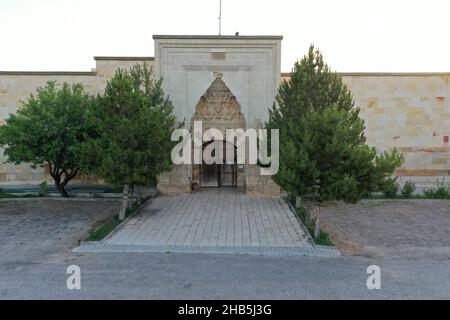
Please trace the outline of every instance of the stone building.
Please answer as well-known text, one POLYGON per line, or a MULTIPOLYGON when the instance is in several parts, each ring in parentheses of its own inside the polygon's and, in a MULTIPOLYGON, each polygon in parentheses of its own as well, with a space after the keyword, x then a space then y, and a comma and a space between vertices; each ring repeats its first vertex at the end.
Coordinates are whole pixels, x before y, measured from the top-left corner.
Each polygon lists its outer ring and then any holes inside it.
MULTIPOLYGON (((288 78, 289 74, 280 72, 282 36, 172 36, 158 35, 153 37, 155 42, 155 57, 95 57, 96 68, 88 72, 0 72, 0 124, 20 107, 20 102, 50 79, 59 82, 81 82, 89 93, 100 93, 117 68, 127 68, 137 63, 148 63, 153 67, 156 77, 163 77, 165 91, 174 103, 176 117, 190 129, 194 120, 203 120, 203 130, 214 127, 222 131, 229 128, 262 128, 280 83, 288 78)), ((343 78, 350 88, 366 122, 366 134, 369 144, 381 152, 396 147, 405 155, 405 163, 396 172, 402 182, 410 180, 423 187, 430 187, 439 181, 448 183, 450 174, 450 73, 341 73, 343 78)), ((160 177, 159 188, 163 193, 190 192, 192 184, 204 187, 232 186, 242 188, 251 193, 273 194, 280 190, 268 177, 258 175, 257 168, 251 165, 238 165, 234 163, 218 166, 196 165, 180 165, 160 177)), ((21 184, 36 184, 49 179, 44 168, 32 169, 27 164, 17 165, 3 163, 6 157, 0 155, 0 185, 21 184)), ((234 150, 232 146, 226 150, 234 150)))

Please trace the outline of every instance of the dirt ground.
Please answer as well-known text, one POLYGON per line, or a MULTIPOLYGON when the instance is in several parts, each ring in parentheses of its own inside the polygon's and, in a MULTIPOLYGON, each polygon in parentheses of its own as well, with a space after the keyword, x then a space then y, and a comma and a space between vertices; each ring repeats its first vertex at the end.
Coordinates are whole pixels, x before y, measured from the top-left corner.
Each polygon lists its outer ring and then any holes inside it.
MULTIPOLYGON (((334 204, 322 208, 321 224, 330 234, 339 250, 345 255, 352 255, 396 259, 433 259, 446 260, 450 259, 450 201, 440 200, 365 200, 358 204, 334 204)), ((31 199, 18 201, 0 201, 0 262, 13 261, 31 261, 47 259, 71 248, 101 221, 118 212, 120 205, 120 201, 82 200, 60 201, 53 199, 31 199)))
POLYGON ((15 201, 0 201, 0 265, 19 262, 32 263, 48 261, 67 252, 92 229, 102 221, 112 215, 117 214, 120 207, 120 201, 114 200, 100 200, 96 199, 88 200, 72 199, 68 200, 50 199, 26 199, 15 201))
POLYGON ((358 204, 345 204, 341 203, 326 206, 322 210, 321 224, 329 232, 339 250, 346 255, 358 255, 379 258, 402 259, 450 259, 450 201, 442 200, 365 200, 358 204))

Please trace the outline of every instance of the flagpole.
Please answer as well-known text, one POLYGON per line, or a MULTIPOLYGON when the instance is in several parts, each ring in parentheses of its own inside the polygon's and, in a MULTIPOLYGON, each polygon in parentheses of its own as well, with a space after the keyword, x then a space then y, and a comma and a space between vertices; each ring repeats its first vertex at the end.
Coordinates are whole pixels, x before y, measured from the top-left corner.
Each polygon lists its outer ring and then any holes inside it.
POLYGON ((222 0, 220 0, 219 18, 219 36, 221 35, 221 31, 222 15, 222 0))

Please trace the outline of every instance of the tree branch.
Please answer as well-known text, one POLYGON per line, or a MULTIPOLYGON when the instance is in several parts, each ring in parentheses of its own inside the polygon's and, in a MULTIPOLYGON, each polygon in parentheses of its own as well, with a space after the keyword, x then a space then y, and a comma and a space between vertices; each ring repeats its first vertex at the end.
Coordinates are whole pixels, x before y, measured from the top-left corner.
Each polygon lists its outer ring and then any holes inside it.
POLYGON ((76 167, 76 168, 72 170, 70 174, 68 174, 67 170, 64 170, 65 178, 62 184, 65 185, 76 176, 79 170, 79 167, 76 167))

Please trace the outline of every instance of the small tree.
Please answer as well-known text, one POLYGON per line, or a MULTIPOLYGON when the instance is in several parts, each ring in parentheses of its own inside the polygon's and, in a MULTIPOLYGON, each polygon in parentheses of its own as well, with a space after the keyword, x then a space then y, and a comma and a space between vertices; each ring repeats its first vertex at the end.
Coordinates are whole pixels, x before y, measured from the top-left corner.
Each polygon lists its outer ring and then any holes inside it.
POLYGON ((75 178, 80 169, 80 161, 79 148, 85 140, 86 124, 86 112, 91 99, 85 92, 81 84, 70 85, 65 83, 58 89, 55 82, 48 82, 45 86, 37 89, 37 95, 31 95, 16 114, 12 114, 6 121, 5 125, 0 127, 0 145, 5 147, 4 153, 8 158, 8 162, 18 164, 22 162, 29 162, 33 168, 46 164, 58 190, 63 197, 68 197, 65 187, 69 181, 75 178))
POLYGON ((413 195, 416 190, 416 185, 411 181, 407 181, 403 186, 401 193, 403 197, 408 198, 409 198, 413 195))
POLYGON ((295 64, 290 80, 284 82, 280 87, 276 105, 272 108, 266 128, 280 130, 280 168, 274 179, 281 187, 297 196, 308 197, 318 202, 341 199, 350 202, 355 202, 370 191, 377 190, 383 185, 402 162, 402 157, 395 149, 378 155, 375 149, 365 144, 364 122, 359 116, 360 111, 354 104, 351 92, 336 73, 332 73, 323 60, 322 54, 311 46, 307 55, 299 62, 295 64))
POLYGON ((175 127, 175 120, 172 103, 163 93, 161 80, 157 81, 153 80, 152 72, 147 64, 133 66, 130 71, 119 69, 107 84, 103 95, 98 96, 90 112, 90 124, 95 133, 93 139, 86 142, 83 148, 83 163, 88 172, 105 179, 115 185, 123 187, 124 193, 124 199, 120 215, 121 220, 125 217, 125 211, 128 206, 129 192, 135 186, 143 186, 156 185, 158 174, 171 168, 171 150, 175 144, 171 141, 171 133, 175 127))

